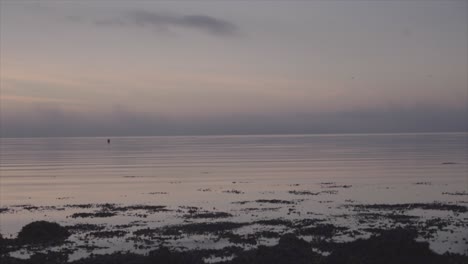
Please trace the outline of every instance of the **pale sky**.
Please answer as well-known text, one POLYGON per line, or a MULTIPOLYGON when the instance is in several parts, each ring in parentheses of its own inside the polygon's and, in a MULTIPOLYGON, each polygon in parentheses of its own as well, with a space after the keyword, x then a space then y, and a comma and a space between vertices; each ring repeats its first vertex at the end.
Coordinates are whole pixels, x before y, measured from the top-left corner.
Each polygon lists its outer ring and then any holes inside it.
POLYGON ((468 1, 407 1, 376 0, 362 1, 173 1, 25 1, 0 0, 0 135, 9 137, 36 136, 122 136, 145 135, 319 133, 467 131, 468 72, 468 1))

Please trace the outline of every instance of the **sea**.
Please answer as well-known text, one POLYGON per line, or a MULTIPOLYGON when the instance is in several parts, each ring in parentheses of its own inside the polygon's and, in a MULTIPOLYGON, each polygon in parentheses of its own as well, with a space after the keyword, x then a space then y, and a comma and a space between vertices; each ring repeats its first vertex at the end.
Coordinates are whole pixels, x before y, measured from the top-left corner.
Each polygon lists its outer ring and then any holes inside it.
MULTIPOLYGON (((82 223, 105 224, 111 227, 134 223, 140 228, 184 223, 185 219, 172 212, 161 212, 142 218, 137 213, 104 218, 72 218, 72 214, 84 209, 64 206, 82 204, 163 205, 171 209, 194 207, 232 213, 231 221, 250 221, 261 219, 322 217, 341 225, 356 227, 359 223, 347 217, 337 216, 351 213, 346 204, 385 204, 444 203, 468 206, 468 133, 409 133, 405 134, 357 134, 181 136, 123 137, 0 138, 0 207, 4 209, 0 214, 0 233, 14 238, 23 225, 38 220, 55 221, 63 225, 82 223), (249 201, 262 200, 297 200, 294 210, 286 208, 250 212, 246 208, 254 206, 249 201), (335 187, 333 192, 322 192, 326 186, 335 187), (320 195, 299 195, 308 193, 320 193, 320 195)), ((438 252, 467 253, 467 245, 461 242, 468 234, 468 230, 456 227, 454 232, 441 232, 438 237, 430 241, 432 248, 438 252)), ((468 215, 435 210, 431 213, 414 210, 409 213, 426 217, 452 217, 464 223, 468 223, 468 215)), ((105 245, 97 254, 129 248, 129 242, 123 239, 105 245)), ((194 241, 177 241, 174 246, 190 247, 194 241)), ((260 206, 275 208, 274 203, 260 206)), ((85 254, 77 253, 77 259, 85 254)))

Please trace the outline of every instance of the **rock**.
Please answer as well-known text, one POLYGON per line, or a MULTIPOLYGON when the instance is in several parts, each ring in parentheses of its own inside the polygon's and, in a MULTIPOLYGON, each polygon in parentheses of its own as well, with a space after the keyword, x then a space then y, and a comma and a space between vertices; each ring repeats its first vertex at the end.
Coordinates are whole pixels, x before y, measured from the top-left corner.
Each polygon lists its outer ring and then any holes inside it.
POLYGON ((69 237, 70 234, 66 228, 61 226, 56 223, 44 221, 37 221, 26 225, 22 228, 18 235, 18 241, 25 243, 34 243, 55 242, 62 241, 69 237))

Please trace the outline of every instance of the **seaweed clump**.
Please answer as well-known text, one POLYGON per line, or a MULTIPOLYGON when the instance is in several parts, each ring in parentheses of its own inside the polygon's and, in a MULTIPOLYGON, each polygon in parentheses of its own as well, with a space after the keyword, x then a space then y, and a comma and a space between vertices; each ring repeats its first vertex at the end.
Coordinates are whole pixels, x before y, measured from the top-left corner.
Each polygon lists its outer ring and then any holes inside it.
POLYGON ((415 230, 399 228, 392 230, 388 230, 382 231, 380 235, 374 236, 368 239, 359 239, 352 242, 337 244, 331 255, 327 258, 325 263, 330 264, 372 264, 416 263, 434 264, 453 263, 467 263, 468 257, 460 255, 450 254, 439 255, 430 250, 428 242, 419 242, 415 240, 417 234, 415 230))
POLYGON ((236 264, 261 264, 265 263, 287 264, 291 263, 302 264, 318 263, 322 256, 312 251, 309 243, 299 238, 292 234, 286 234, 280 238, 279 243, 275 246, 272 247, 260 246, 256 249, 241 253, 229 263, 236 264))

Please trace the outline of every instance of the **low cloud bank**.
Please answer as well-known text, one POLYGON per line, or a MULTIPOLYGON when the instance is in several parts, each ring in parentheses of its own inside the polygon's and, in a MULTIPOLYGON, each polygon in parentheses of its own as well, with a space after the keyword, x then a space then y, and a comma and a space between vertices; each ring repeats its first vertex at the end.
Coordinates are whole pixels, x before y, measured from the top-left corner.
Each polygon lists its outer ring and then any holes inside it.
POLYGON ((55 109, 46 109, 42 108, 20 113, 10 113, 2 111, 0 117, 0 136, 5 137, 33 137, 68 136, 139 136, 162 135, 204 135, 227 134, 288 134, 323 133, 381 133, 404 132, 455 132, 468 131, 468 113, 463 109, 436 109, 432 107, 422 108, 383 110, 359 110, 347 112, 331 113, 299 113, 263 114, 221 116, 214 118, 170 118, 166 116, 150 113, 142 113, 119 109, 106 113, 80 113, 55 109))

